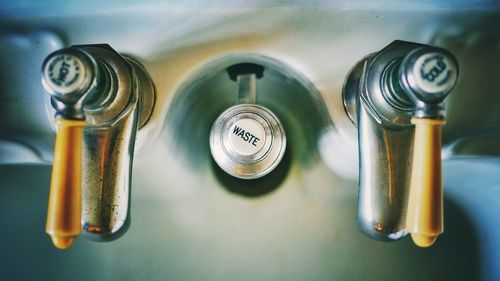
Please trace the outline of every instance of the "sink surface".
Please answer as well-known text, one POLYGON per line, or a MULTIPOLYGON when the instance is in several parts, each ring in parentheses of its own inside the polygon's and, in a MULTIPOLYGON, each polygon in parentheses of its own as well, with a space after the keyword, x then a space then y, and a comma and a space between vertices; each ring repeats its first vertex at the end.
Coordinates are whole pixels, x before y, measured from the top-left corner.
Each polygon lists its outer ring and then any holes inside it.
POLYGON ((493 1, 448 1, 438 4, 428 1, 382 1, 376 5, 368 1, 313 1, 265 2, 215 1, 210 5, 203 1, 149 1, 111 2, 104 4, 97 1, 60 3, 24 1, 5 1, 0 6, 0 80, 5 88, 0 95, 0 219, 5 226, 0 239, 0 280, 500 280, 500 229, 497 222, 500 165, 498 141, 500 126, 500 99, 498 84, 500 53, 500 5, 493 1), (443 133, 444 144, 451 144, 464 137, 488 135, 488 147, 481 155, 448 153, 443 164, 445 195, 445 232, 432 248, 418 249, 408 237, 399 242, 383 243, 367 239, 357 229, 355 219, 357 200, 357 132, 343 109, 341 93, 344 80, 350 68, 366 55, 378 50, 397 39, 444 46, 457 56, 461 69, 461 78, 447 105, 448 121, 443 133), (157 88, 156 106, 149 122, 138 134, 132 178, 131 227, 124 236, 114 242, 98 243, 79 238, 71 249, 63 252, 54 248, 44 230, 54 137, 48 96, 42 90, 39 73, 42 60, 51 52, 65 46, 106 42, 117 50, 138 59, 149 72, 157 88), (202 73, 228 56, 248 58, 267 57, 294 75, 276 74, 290 89, 269 91, 268 101, 281 115, 290 145, 282 170, 259 182, 234 181, 223 174, 212 160, 208 146, 209 122, 223 110, 217 100, 219 91, 233 93, 235 89, 224 75, 212 75, 208 83, 202 73), (188 119, 190 112, 207 114, 207 119, 188 119), (294 83, 302 83, 305 90, 300 92, 294 83))
MULTIPOLYGON (((500 261, 499 228, 496 215, 500 208, 496 201, 499 185, 496 177, 500 172, 500 161, 480 159, 472 160, 448 160, 444 162, 445 200, 445 232, 434 246, 428 249, 416 248, 408 237, 397 243, 382 243, 365 238, 357 229, 354 221, 357 192, 354 184, 342 180, 328 172, 325 166, 319 165, 297 180, 298 175, 293 176, 278 190, 263 198, 249 200, 220 189, 205 175, 198 178, 186 178, 184 185, 173 179, 156 163, 165 159, 159 156, 154 162, 137 160, 134 181, 132 208, 132 224, 127 234, 114 242, 98 243, 79 238, 69 251, 61 251, 54 248, 44 230, 47 192, 50 176, 50 166, 42 165, 1 166, 2 194, 0 201, 0 220, 9 226, 2 231, 0 280, 268 280, 497 280, 500 273, 497 266, 500 261), (145 174, 155 174, 153 179, 145 174)), ((186 172, 182 168, 174 167, 181 177, 186 172)))

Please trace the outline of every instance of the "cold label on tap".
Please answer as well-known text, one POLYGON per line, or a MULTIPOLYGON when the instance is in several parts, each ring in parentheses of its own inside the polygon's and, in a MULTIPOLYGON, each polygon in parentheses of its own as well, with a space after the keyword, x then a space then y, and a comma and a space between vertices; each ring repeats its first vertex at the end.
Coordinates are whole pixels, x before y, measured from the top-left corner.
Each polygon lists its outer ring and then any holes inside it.
POLYGON ((413 68, 416 85, 424 92, 430 94, 438 94, 444 92, 454 85, 457 75, 457 70, 455 65, 449 57, 439 53, 432 52, 421 56, 416 60, 414 68, 413 68))

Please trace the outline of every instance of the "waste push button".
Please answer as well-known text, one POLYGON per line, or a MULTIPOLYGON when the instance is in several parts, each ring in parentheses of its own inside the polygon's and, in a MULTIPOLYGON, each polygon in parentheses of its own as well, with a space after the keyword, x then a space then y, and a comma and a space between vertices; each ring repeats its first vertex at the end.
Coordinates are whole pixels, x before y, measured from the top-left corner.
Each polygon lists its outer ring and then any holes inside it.
POLYGON ((216 163, 226 172, 235 177, 245 179, 253 179, 261 177, 272 171, 280 163, 286 147, 286 139, 284 130, 278 118, 268 109, 262 106, 253 104, 241 104, 232 107, 223 112, 217 119, 212 128, 210 135, 210 147, 211 153, 216 163))

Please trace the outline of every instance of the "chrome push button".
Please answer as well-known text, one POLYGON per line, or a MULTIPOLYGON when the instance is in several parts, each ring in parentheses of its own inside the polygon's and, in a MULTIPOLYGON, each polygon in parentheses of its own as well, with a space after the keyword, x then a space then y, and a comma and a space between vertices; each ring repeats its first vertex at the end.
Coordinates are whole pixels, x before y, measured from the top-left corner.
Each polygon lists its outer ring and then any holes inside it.
POLYGON ((212 128, 210 136, 210 147, 212 156, 218 165, 226 172, 235 177, 243 179, 253 179, 261 177, 269 173, 278 165, 282 158, 286 147, 286 140, 285 133, 281 124, 277 117, 268 108, 253 104, 242 104, 231 107, 221 114, 215 122, 212 128))

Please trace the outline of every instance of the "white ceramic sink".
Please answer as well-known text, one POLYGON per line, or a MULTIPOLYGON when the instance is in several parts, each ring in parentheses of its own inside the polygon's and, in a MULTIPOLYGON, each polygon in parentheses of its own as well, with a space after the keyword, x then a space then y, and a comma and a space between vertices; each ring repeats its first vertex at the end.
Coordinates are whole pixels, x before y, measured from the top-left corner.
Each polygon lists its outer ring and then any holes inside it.
MULTIPOLYGON (((444 143, 449 144, 463 136, 495 133, 500 130, 500 98, 498 85, 500 54, 500 4, 488 1, 451 1, 435 4, 431 1, 385 1, 375 4, 370 1, 340 1, 332 4, 327 1, 225 2, 188 1, 181 3, 150 1, 111 2, 106 4, 95 1, 38 2, 26 0, 1 2, 0 7, 0 79, 3 89, 0 94, 0 221, 4 226, 0 235, 0 280, 500 280, 500 231, 497 214, 500 210, 500 161, 494 147, 481 157, 449 154, 444 162, 445 210, 445 232, 431 249, 419 249, 408 238, 394 243, 375 242, 365 237, 357 230, 355 219, 357 200, 357 154, 355 129, 343 109, 341 93, 344 80, 350 68, 366 55, 377 51, 397 39, 437 45, 447 48, 457 56, 461 69, 461 78, 448 104, 448 123, 444 130, 444 143), (66 45, 108 43, 121 52, 132 55, 145 65, 157 87, 157 104, 151 120, 138 140, 133 171, 131 227, 123 237, 110 243, 98 243, 79 238, 70 250, 56 250, 44 232, 54 135, 47 98, 40 84, 40 64, 47 54, 66 45), (192 91, 187 90, 211 63, 229 55, 270 58, 300 77, 318 96, 311 98, 323 106, 315 120, 284 118, 291 151, 280 179, 263 181, 254 186, 266 190, 258 195, 242 194, 241 188, 216 169, 208 151, 209 120, 187 120, 189 109, 176 106, 185 92, 194 111, 217 104, 217 100, 198 97, 196 93, 206 92, 209 97, 220 91, 235 91, 223 82, 207 83, 192 91), (196 157, 190 152, 191 144, 199 144, 196 157)), ((285 107, 275 100, 269 102, 286 116, 305 116, 300 107, 285 107)))

